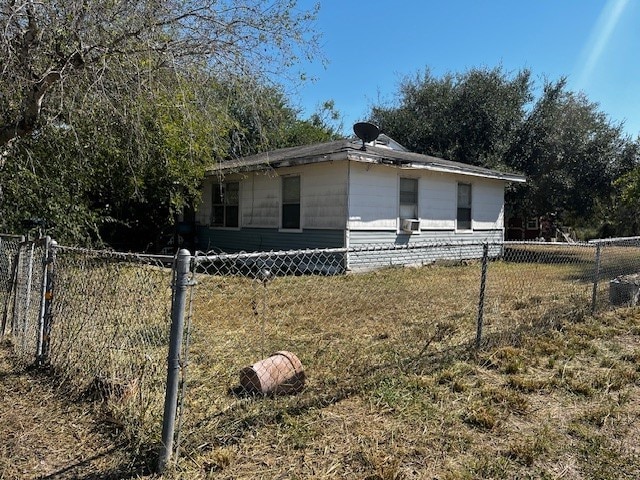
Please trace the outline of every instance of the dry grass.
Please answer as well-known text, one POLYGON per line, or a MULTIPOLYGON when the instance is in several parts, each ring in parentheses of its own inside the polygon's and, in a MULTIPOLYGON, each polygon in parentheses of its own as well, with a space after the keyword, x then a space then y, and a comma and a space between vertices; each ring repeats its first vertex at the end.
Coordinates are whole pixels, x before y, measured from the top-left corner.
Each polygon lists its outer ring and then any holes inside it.
MULTIPOLYGON (((265 283, 250 278, 198 275, 190 336, 187 384, 179 463, 164 476, 168 478, 350 478, 377 479, 572 478, 640 478, 640 366, 640 310, 626 309, 590 316, 594 249, 583 247, 576 250, 559 249, 554 255, 517 252, 510 262, 492 261, 488 270, 482 349, 475 351, 480 263, 438 264, 420 268, 393 268, 362 274, 331 277, 278 277, 265 283), (293 350, 305 366, 308 381, 302 394, 273 397, 236 395, 240 369, 278 350, 293 350)), ((631 260, 628 249, 618 253, 617 265, 631 260)), ((606 291, 598 289, 598 299, 604 304, 606 291)), ((134 312, 146 309, 144 301, 134 312)), ((128 295, 124 287, 117 295, 128 295)))
POLYGON ((493 262, 489 267, 483 349, 473 350, 480 265, 472 262, 465 265, 436 265, 415 269, 392 269, 343 277, 279 277, 265 284, 250 279, 201 276, 196 298, 181 458, 174 475, 195 478, 450 478, 636 478, 640 473, 637 448, 639 383, 637 361, 640 318, 636 310, 590 317, 591 284, 585 280, 588 265, 560 262, 554 264, 493 262), (304 393, 288 397, 236 397, 230 391, 238 382, 238 370, 279 349, 295 351, 307 369, 308 382, 304 393))
POLYGON ((0 345, 0 428, 2 440, 0 451, 0 478, 9 480, 43 478, 54 480, 77 478, 113 478, 137 478, 144 470, 120 439, 118 430, 100 412, 96 405, 72 400, 51 382, 51 378, 37 371, 16 368, 17 358, 10 352, 12 347, 4 340, 0 345))

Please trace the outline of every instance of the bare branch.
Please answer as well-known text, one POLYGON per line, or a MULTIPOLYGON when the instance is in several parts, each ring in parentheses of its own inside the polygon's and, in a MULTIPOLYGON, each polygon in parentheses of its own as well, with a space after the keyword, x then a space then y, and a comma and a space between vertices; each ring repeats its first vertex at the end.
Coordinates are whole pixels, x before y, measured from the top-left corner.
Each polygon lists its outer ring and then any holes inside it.
MULTIPOLYGON (((0 70, 0 147, 12 139, 30 134, 43 120, 42 113, 46 108, 48 94, 54 84, 70 84, 59 92, 66 96, 73 93, 72 84, 77 88, 99 72, 112 70, 134 77, 138 74, 136 68, 128 68, 139 62, 151 62, 156 65, 165 65, 168 58, 177 63, 172 68, 190 68, 194 65, 223 74, 233 72, 261 77, 273 72, 285 72, 300 56, 309 57, 317 48, 312 28, 315 11, 297 11, 295 0, 142 0, 135 2, 124 0, 71 0, 64 2, 49 0, 13 0, 0 6, 0 56, 3 60, 0 70)), ((64 97, 56 100, 56 104, 64 106, 64 97)))

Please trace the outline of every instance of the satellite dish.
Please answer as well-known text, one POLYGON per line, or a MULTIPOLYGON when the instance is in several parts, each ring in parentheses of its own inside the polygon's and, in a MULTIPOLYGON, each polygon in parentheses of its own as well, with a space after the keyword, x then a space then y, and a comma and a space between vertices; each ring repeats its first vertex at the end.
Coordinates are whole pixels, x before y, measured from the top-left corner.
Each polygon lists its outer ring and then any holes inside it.
POLYGON ((377 139, 380 133, 380 129, 375 125, 371 123, 365 122, 359 122, 353 125, 353 130, 357 137, 361 139, 363 143, 361 149, 361 150, 365 150, 365 143, 371 142, 377 139))

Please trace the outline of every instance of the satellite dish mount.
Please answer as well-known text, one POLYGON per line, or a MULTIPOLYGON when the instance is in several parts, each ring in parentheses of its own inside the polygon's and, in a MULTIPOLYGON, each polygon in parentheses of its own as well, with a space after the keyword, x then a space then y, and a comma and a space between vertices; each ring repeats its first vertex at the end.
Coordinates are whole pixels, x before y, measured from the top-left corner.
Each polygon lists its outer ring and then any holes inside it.
POLYGON ((365 145, 366 143, 374 141, 379 137, 380 131, 379 127, 371 123, 365 122, 359 122, 353 125, 353 129, 356 136, 362 140, 362 145, 361 150, 366 150, 365 145))

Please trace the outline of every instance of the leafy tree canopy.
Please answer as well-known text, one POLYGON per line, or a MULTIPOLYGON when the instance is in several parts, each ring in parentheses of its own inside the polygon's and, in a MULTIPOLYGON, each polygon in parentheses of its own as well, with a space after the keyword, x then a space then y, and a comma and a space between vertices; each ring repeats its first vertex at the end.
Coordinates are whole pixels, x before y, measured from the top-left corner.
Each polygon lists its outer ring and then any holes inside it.
MULTIPOLYGON (((535 216, 556 212, 565 222, 575 225, 594 224, 616 231, 626 228, 626 224, 613 212, 621 203, 617 196, 620 191, 613 182, 639 166, 638 143, 625 134, 621 123, 614 122, 583 94, 568 91, 565 79, 554 81, 545 80, 540 87, 532 79, 528 69, 510 74, 498 67, 467 70, 463 73, 435 77, 428 70, 421 74, 406 78, 400 84, 397 99, 393 104, 373 106, 370 117, 384 131, 411 150, 472 164, 524 173, 529 181, 524 185, 511 186, 507 193, 507 201, 512 215, 535 216), (613 217, 619 218, 612 226, 613 217)), ((631 176, 622 191, 629 197, 632 190, 631 176)))
POLYGON ((115 107, 109 102, 94 102, 90 111, 75 110, 73 123, 47 125, 18 143, 0 171, 0 182, 4 190, 0 209, 4 231, 21 231, 21 220, 33 217, 46 219, 50 224, 49 232, 60 241, 82 244, 107 244, 113 247, 141 250, 156 250, 163 242, 161 235, 170 231, 177 212, 197 202, 204 170, 217 160, 269 149, 327 140, 336 137, 336 129, 320 120, 319 113, 308 120, 301 120, 296 110, 288 105, 281 90, 271 86, 250 86, 256 96, 237 93, 250 91, 242 78, 222 84, 194 73, 191 78, 180 77, 157 85, 152 99, 144 91, 136 98, 122 98, 115 107))
POLYGON ((49 231, 61 241, 80 244, 101 243, 138 249, 155 248, 162 230, 173 221, 175 212, 195 202, 204 169, 217 160, 277 146, 336 135, 330 124, 298 119, 298 112, 290 107, 280 87, 269 79, 290 74, 301 58, 318 58, 317 37, 312 27, 317 7, 309 11, 298 9, 296 0, 138 0, 81 0, 58 1, 10 0, 0 5, 0 59, 0 225, 4 230, 20 231, 20 221, 29 217, 45 218, 53 226, 49 231))
POLYGON ((27 135, 44 124, 59 119, 69 122, 65 114, 80 103, 86 108, 93 108, 86 101, 87 94, 113 101, 124 95, 136 95, 141 88, 153 96, 154 82, 168 71, 183 73, 194 67, 221 75, 230 74, 243 77, 264 78, 269 74, 289 71, 301 57, 310 58, 317 54, 317 39, 312 27, 317 7, 310 11, 297 9, 296 0, 138 0, 70 0, 63 2, 52 0, 9 0, 0 5, 0 57, 3 61, 0 71, 0 147, 27 135))

